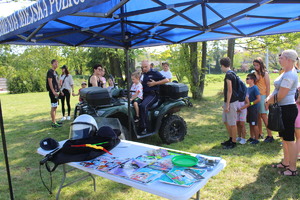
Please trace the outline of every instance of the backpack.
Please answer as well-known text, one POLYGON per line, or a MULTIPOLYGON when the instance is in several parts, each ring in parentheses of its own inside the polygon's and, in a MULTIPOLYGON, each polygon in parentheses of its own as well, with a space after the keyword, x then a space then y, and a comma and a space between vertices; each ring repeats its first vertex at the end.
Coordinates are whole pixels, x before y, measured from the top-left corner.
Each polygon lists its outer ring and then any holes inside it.
POLYGON ((232 75, 233 73, 236 78, 236 81, 237 91, 235 91, 233 90, 234 95, 239 99, 237 100, 241 102, 245 101, 247 90, 247 88, 245 84, 240 78, 240 77, 235 74, 235 72, 231 71, 232 75))

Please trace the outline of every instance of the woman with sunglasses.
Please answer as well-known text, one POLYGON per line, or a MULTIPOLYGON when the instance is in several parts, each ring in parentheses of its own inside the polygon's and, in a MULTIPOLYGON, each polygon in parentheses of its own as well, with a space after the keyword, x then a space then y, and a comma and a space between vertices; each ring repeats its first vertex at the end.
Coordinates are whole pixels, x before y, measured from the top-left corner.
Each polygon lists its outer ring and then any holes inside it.
POLYGON ((267 135, 264 141, 264 142, 269 143, 273 142, 274 140, 271 130, 270 131, 267 127, 268 123, 268 108, 265 107, 265 103, 264 103, 267 96, 269 96, 270 92, 270 78, 263 61, 262 58, 258 57, 253 61, 253 65, 255 70, 255 75, 257 79, 255 84, 258 86, 260 93, 261 99, 259 107, 258 127, 260 136, 263 136, 262 131, 262 120, 264 123, 267 131, 267 135))
POLYGON ((294 68, 295 64, 298 60, 298 55, 296 51, 292 50, 286 50, 282 52, 279 58, 279 62, 282 67, 284 72, 280 76, 275 79, 274 83, 275 89, 272 94, 267 97, 266 102, 267 106, 270 104, 275 104, 274 100, 275 94, 277 97, 278 104, 281 108, 282 112, 282 119, 284 127, 284 130, 279 132, 279 136, 282 138, 283 144, 283 158, 281 162, 271 166, 274 168, 279 168, 284 169, 279 173, 285 176, 295 176, 299 174, 296 167, 297 153, 297 147, 295 141, 295 122, 298 112, 295 100, 295 93, 297 89, 298 81, 298 76, 294 68))
POLYGON ((95 66, 94 64, 93 70, 93 74, 89 77, 88 82, 88 87, 103 87, 103 83, 101 79, 102 75, 102 71, 103 69, 101 64, 96 64, 95 66))

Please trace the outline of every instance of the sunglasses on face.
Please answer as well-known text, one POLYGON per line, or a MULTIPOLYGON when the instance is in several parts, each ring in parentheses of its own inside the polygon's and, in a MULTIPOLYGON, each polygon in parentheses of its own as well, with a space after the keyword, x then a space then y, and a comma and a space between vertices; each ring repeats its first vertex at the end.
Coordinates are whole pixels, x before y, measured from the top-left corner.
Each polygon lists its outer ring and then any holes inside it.
POLYGON ((247 77, 246 80, 251 80, 251 78, 247 77))

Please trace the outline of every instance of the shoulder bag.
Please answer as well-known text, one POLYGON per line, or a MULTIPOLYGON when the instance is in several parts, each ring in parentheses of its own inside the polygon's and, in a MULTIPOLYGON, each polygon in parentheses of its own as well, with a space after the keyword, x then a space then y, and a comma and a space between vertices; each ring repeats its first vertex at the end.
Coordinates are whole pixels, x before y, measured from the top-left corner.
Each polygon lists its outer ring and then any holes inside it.
MULTIPOLYGON (((59 94, 58 99, 62 99, 64 97, 61 92, 60 90, 59 94)), ((65 76, 62 82, 62 87, 67 76, 65 74, 65 76)))
POLYGON ((267 128, 273 131, 278 131, 276 132, 282 131, 284 130, 284 126, 282 118, 282 112, 281 108, 278 104, 277 98, 277 94, 275 94, 274 97, 274 104, 270 105, 269 106, 268 123, 268 124, 267 128))

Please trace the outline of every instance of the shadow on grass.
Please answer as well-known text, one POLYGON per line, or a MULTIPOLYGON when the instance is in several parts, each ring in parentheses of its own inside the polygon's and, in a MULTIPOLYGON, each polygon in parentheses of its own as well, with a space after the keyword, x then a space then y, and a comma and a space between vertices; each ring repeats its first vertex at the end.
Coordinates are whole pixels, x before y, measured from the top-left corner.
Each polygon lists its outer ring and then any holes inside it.
MULTIPOLYGON (((15 116, 5 121, 5 125, 7 136, 7 142, 12 175, 14 188, 22 188, 28 185, 32 191, 23 193, 25 190, 16 190, 17 196, 29 195, 35 193, 34 199, 45 199, 46 190, 42 186, 38 172, 39 161, 43 158, 35 152, 39 146, 39 142, 44 138, 51 137, 59 141, 68 138, 70 122, 65 122, 62 128, 55 129, 50 127, 50 119, 49 112, 43 112, 30 115, 23 114, 15 116)), ((222 122, 221 116, 222 112, 220 107, 223 102, 217 100, 217 96, 214 100, 193 101, 194 108, 184 108, 178 114, 186 119, 188 127, 188 132, 184 141, 169 145, 162 144, 158 134, 145 139, 137 140, 137 142, 141 142, 194 153, 198 153, 215 156, 221 156, 228 160, 227 164, 230 165, 234 162, 230 157, 255 157, 256 153, 267 154, 271 157, 278 154, 279 148, 278 142, 266 145, 260 144, 256 146, 244 145, 231 150, 223 150, 220 144, 227 136, 226 130, 222 122)), ((114 199, 114 193, 118 194, 123 191, 126 193, 131 187, 123 185, 114 182, 101 179, 97 179, 97 191, 94 200, 97 194, 108 198, 105 199, 114 199)), ((92 187, 90 185, 91 180, 87 180, 82 183, 89 186, 84 189, 65 194, 72 199, 93 199, 84 197, 89 196, 94 196, 92 187)), ((276 175, 274 172, 273 177, 269 178, 267 183, 262 178, 256 183, 260 186, 259 191, 263 191, 269 181, 272 181, 270 191, 274 191, 279 185, 274 185, 276 175)), ((61 181, 62 171, 59 167, 54 175, 61 181)), ((241 189, 245 192, 255 186, 250 183, 241 189)), ((268 176, 268 170, 261 169, 264 176, 268 176)), ((233 193, 240 195, 240 188, 236 188, 233 193)), ((1 174, 0 179, 6 180, 5 172, 1 174)), ((263 199, 267 198, 270 196, 267 192, 263 199)), ((64 189, 61 196, 64 197, 64 189)), ((60 183, 56 182, 55 187, 60 183)))
MULTIPOLYGON (((221 106, 223 102, 222 101, 219 95, 210 98, 203 101, 193 101, 194 107, 190 108, 186 108, 182 109, 182 111, 178 113, 182 117, 187 121, 188 132, 183 141, 169 145, 163 144, 158 135, 151 136, 151 137, 142 139, 137 141, 138 142, 146 143, 165 147, 190 152, 204 154, 214 156, 246 156, 250 157, 254 156, 259 153, 265 155, 274 156, 278 155, 278 154, 281 149, 278 140, 272 143, 266 143, 262 142, 257 145, 249 145, 251 144, 242 145, 238 144, 236 148, 232 149, 224 149, 220 143, 227 139, 228 137, 227 131, 222 121, 222 110, 221 106)), ((246 135, 249 137, 249 130, 246 135)))
MULTIPOLYGON (((131 187, 126 185, 115 182, 104 178, 98 177, 95 174, 94 176, 96 180, 96 191, 94 191, 93 183, 91 178, 88 178, 79 182, 77 182, 67 187, 62 189, 59 196, 60 198, 58 199, 82 199, 86 200, 91 199, 116 199, 116 196, 123 193, 128 193, 129 190, 131 190, 131 187), (84 189, 77 190, 73 188, 75 188, 86 188, 83 190, 84 189)), ((69 178, 68 180, 67 178, 65 184, 68 183, 72 182, 73 180, 69 178)), ((86 174, 81 171, 80 173, 81 175, 85 175, 86 174)), ((55 191, 55 196, 58 190, 58 187, 55 191)), ((75 179, 79 177, 74 177, 75 179)), ((59 185, 60 183, 56 185, 59 185)))
POLYGON ((257 175, 256 181, 246 185, 243 187, 234 189, 230 198, 230 200, 251 199, 275 199, 273 200, 280 199, 299 199, 300 197, 299 191, 299 176, 291 177, 279 175, 279 169, 272 168, 270 165, 264 165, 259 168, 257 175))

